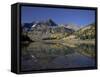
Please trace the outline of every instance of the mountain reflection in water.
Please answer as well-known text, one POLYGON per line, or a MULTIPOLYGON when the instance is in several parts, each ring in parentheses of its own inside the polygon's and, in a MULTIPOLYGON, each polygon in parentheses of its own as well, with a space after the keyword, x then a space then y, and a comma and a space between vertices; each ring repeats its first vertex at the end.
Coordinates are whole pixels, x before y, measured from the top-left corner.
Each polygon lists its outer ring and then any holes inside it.
POLYGON ((38 42, 35 42, 31 43, 27 45, 23 46, 25 45, 22 45, 21 60, 21 70, 24 71, 33 70, 48 69, 53 69, 68 68, 84 67, 88 67, 95 66, 95 45, 93 44, 79 44, 75 46, 77 47, 72 47, 70 46, 57 43, 44 43, 38 42))

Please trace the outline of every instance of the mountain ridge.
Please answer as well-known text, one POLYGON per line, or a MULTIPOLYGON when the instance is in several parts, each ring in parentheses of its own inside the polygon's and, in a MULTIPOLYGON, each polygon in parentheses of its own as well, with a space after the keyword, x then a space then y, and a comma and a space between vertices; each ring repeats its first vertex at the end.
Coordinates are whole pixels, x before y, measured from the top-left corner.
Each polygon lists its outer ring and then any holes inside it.
MULTIPOLYGON (((72 34, 76 34, 74 35, 78 37, 76 38, 82 38, 80 37, 84 38, 87 37, 88 39, 88 35, 89 33, 90 35, 89 31, 90 33, 91 32, 95 29, 93 28, 92 30, 91 25, 92 25, 94 24, 89 24, 89 26, 86 26, 82 28, 77 27, 71 24, 63 25, 56 24, 52 19, 48 19, 47 21, 36 21, 35 23, 35 21, 31 23, 25 23, 23 27, 22 26, 23 30, 23 34, 24 33, 26 32, 29 37, 34 40, 34 38, 37 39, 54 38, 58 39, 59 37, 59 39, 67 37, 72 34), (88 34, 87 34, 84 32, 88 32, 88 33, 88 34), (83 36, 86 35, 85 37, 83 36), (85 29, 87 30, 84 30, 85 29)), ((93 38, 95 34, 91 34, 89 37, 92 37, 93 38)))

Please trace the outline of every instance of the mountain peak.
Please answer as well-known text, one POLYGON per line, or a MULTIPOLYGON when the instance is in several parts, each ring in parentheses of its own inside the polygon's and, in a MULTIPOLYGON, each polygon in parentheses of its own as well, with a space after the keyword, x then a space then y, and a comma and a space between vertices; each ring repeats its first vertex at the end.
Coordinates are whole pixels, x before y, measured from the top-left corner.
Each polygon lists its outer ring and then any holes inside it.
POLYGON ((72 29, 76 31, 80 29, 80 27, 74 24, 68 24, 64 26, 67 28, 72 29))
POLYGON ((49 18, 46 22, 47 25, 50 26, 57 26, 57 25, 53 20, 49 18))

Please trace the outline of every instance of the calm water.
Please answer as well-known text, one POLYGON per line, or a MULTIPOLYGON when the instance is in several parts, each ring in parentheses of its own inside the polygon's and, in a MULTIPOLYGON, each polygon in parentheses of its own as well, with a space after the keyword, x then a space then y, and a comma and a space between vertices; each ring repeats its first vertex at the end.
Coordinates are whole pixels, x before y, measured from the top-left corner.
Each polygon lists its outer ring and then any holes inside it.
POLYGON ((92 44, 79 44, 74 46, 76 47, 73 47, 69 45, 60 44, 54 43, 47 43, 33 42, 35 43, 31 43, 26 45, 22 47, 21 65, 21 70, 24 71, 33 70, 48 69, 52 69, 67 68, 83 67, 87 67, 94 66, 95 64, 95 57, 94 59, 95 53, 95 46, 92 44))

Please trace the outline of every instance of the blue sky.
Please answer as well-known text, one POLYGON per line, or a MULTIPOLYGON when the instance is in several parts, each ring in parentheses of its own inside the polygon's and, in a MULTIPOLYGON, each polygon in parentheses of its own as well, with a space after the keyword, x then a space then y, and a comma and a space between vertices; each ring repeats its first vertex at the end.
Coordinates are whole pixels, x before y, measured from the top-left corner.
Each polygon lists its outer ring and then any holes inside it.
POLYGON ((22 6, 21 11, 21 23, 29 23, 35 21, 39 21, 43 20, 44 21, 50 18, 58 24, 71 24, 69 23, 74 24, 75 24, 79 26, 82 26, 87 25, 91 23, 95 22, 95 11, 93 10, 87 10, 73 9, 64 9, 52 8, 38 7, 32 7, 22 6))

